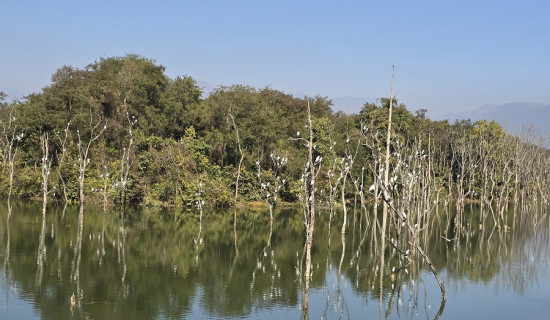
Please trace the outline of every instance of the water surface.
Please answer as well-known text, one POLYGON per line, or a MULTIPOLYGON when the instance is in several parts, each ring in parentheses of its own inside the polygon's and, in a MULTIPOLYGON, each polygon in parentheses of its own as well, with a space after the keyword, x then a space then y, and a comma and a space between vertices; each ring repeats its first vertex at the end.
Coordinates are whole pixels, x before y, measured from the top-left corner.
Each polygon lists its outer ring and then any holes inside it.
MULTIPOLYGON (((49 204, 44 221, 40 203, 14 202, 9 216, 6 202, 0 202, 0 319, 64 319, 79 318, 102 319, 223 319, 227 318, 296 319, 302 317, 304 279, 301 273, 303 267, 304 231, 303 216, 299 210, 277 210, 272 226, 267 212, 231 210, 204 213, 202 219, 197 211, 149 209, 110 209, 106 212, 91 206, 82 209, 49 204), (75 293, 76 305, 71 307, 70 296, 75 293)), ((380 284, 380 239, 373 234, 365 216, 359 212, 353 213, 343 237, 338 213, 329 230, 328 213, 321 211, 314 237, 312 281, 310 285, 308 315, 310 319, 372 318, 393 319, 525 319, 545 318, 550 313, 549 220, 544 213, 524 220, 510 221, 511 231, 506 231, 488 226, 480 230, 475 222, 478 216, 475 208, 470 208, 464 219, 465 225, 458 231, 450 228, 444 211, 431 225, 423 245, 439 273, 447 289, 448 301, 442 305, 439 288, 425 263, 418 258, 406 263, 392 247, 386 249, 381 291, 380 284)))

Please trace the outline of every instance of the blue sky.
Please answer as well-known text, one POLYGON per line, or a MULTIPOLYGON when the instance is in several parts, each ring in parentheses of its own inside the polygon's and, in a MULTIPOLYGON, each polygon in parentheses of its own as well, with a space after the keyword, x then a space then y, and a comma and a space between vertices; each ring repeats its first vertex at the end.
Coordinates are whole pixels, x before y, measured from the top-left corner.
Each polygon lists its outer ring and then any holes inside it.
POLYGON ((220 85, 245 84, 260 88, 267 86, 287 93, 371 99, 389 95, 392 65, 395 65, 395 91, 397 98, 412 110, 427 108, 431 117, 451 112, 474 109, 486 104, 499 104, 518 101, 550 104, 550 1, 465 0, 459 1, 394 0, 378 1, 250 1, 246 0, 204 1, 103 1, 30 1, 21 0, 0 2, 0 89, 13 96, 36 92, 50 83, 50 75, 64 64, 82 68, 99 58, 136 53, 155 60, 166 67, 167 76, 188 75, 213 87, 220 85))

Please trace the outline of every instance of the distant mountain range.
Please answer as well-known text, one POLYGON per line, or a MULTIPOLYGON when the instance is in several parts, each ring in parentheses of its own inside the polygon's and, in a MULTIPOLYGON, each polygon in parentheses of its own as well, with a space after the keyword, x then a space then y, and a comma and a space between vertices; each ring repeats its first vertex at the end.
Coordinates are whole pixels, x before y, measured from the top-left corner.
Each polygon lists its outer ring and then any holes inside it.
POLYGON ((535 103, 514 102, 500 105, 486 105, 474 110, 464 112, 447 114, 435 120, 441 120, 448 119, 451 123, 457 120, 462 120, 469 119, 473 121, 484 120, 482 119, 498 121, 508 132, 517 133, 525 126, 531 124, 535 128, 542 133, 550 133, 550 105, 535 103))
MULTIPOLYGON (((457 120, 465 120, 469 119, 473 121, 483 120, 496 121, 500 123, 509 133, 515 134, 519 134, 524 126, 531 125, 542 134, 550 134, 550 104, 517 102, 498 105, 496 104, 486 105, 474 110, 455 113, 447 113, 442 116, 433 118, 433 120, 449 120, 451 124, 457 120)), ((361 97, 332 97, 334 111, 343 111, 349 114, 354 113, 358 113, 366 102, 374 102, 377 100, 361 97)))

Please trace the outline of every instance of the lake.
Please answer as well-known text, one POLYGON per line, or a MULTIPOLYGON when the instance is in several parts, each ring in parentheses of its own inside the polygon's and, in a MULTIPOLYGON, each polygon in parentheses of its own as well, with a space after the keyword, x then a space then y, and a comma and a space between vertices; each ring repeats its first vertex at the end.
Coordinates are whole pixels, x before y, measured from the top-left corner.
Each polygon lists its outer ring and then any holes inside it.
POLYGON ((0 201, 0 319, 77 319, 225 319, 243 318, 266 319, 296 319, 307 316, 311 319, 541 319, 550 315, 550 220, 546 214, 527 213, 509 220, 510 229, 502 230, 487 224, 480 230, 478 222, 479 207, 467 206, 461 230, 450 231, 448 214, 442 209, 430 225, 422 245, 432 261, 446 287, 448 299, 443 305, 438 285, 428 267, 420 258, 405 262, 394 249, 387 244, 381 280, 380 239, 373 234, 371 224, 372 212, 351 211, 344 237, 338 212, 329 229, 328 212, 321 210, 317 219, 312 252, 313 272, 310 285, 307 314, 303 314, 304 298, 303 256, 305 239, 303 217, 300 209, 276 210, 273 225, 267 211, 232 209, 205 212, 202 216, 195 210, 136 208, 111 208, 106 211, 90 205, 80 211, 78 207, 49 204, 43 221, 41 204, 25 201, 12 201, 10 215, 6 201, 0 201), (74 306, 70 301, 74 292, 74 306))

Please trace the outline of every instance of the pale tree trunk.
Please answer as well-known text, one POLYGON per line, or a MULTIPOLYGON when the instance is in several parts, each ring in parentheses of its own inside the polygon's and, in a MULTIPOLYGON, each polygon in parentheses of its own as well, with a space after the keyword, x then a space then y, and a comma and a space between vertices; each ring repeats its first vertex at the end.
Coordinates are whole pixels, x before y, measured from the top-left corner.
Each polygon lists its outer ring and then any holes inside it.
POLYGON ((389 181, 390 150, 391 138, 392 113, 393 105, 393 96, 394 74, 394 70, 392 66, 392 78, 390 94, 390 99, 388 119, 388 126, 386 140, 386 152, 385 156, 384 179, 384 184, 383 191, 384 195, 383 210, 381 232, 381 252, 380 273, 379 277, 380 283, 380 308, 382 304, 383 292, 383 285, 385 257, 385 245, 386 229, 388 210, 389 195, 388 191, 389 181))
MULTIPOLYGON (((342 175, 341 198, 343 209, 343 223, 341 232, 343 237, 346 233, 347 221, 347 208, 345 198, 345 188, 347 180, 348 174, 353 182, 353 178, 351 174, 354 162, 361 144, 361 137, 359 137, 357 143, 354 155, 352 156, 348 145, 348 150, 345 159, 343 171, 341 168, 342 175)), ((347 141, 349 142, 349 137, 347 141)), ((362 198, 362 193, 361 196, 362 198)))
POLYGON ((313 155, 313 133, 310 108, 308 100, 308 107, 307 111, 309 135, 308 148, 308 159, 310 179, 304 179, 304 181, 309 181, 309 183, 305 185, 307 198, 306 200, 308 209, 307 215, 306 246, 306 273, 305 271, 306 282, 309 283, 309 279, 311 275, 311 249, 315 224, 315 180, 316 170, 313 155))
POLYGON ((8 175, 9 179, 8 198, 8 206, 11 213, 10 201, 13 191, 13 184, 15 168, 15 161, 18 150, 18 142, 24 137, 24 133, 17 134, 18 128, 16 123, 16 118, 13 114, 13 108, 10 112, 7 127, 3 125, 2 145, 3 143, 3 159, 4 163, 3 168, 5 168, 7 160, 8 164, 8 175))
POLYGON ((93 142, 98 139, 106 128, 106 124, 96 134, 95 132, 101 124, 101 120, 94 124, 92 115, 90 110, 90 138, 86 146, 84 146, 81 137, 79 130, 77 130, 79 160, 78 158, 79 168, 79 189, 80 205, 83 206, 84 202, 84 188, 85 176, 86 170, 90 160, 89 155, 90 148, 93 142))
POLYGON ((345 171, 342 182, 341 191, 341 197, 343 213, 343 222, 341 232, 343 238, 344 236, 346 231, 347 215, 347 209, 345 197, 345 187, 348 173, 346 169, 345 171))
MULTIPOLYGON (((120 183, 121 181, 121 202, 124 207, 126 200, 126 186, 128 182, 129 172, 131 164, 130 159, 131 150, 133 143, 133 127, 137 121, 133 115, 131 120, 129 114, 126 110, 126 114, 129 125, 128 131, 129 137, 128 148, 124 147, 121 162, 120 183)), ((126 98, 125 97, 124 102, 124 107, 127 111, 126 98)))
POLYGON ((50 168, 51 164, 49 158, 49 152, 48 135, 47 133, 43 133, 40 138, 42 153, 42 169, 41 169, 43 185, 43 197, 42 220, 42 225, 41 232, 39 240, 39 246, 37 258, 37 267, 36 284, 39 288, 42 282, 44 262, 46 257, 45 235, 46 217, 47 198, 48 192, 48 179, 50 172, 50 168))
POLYGON ((43 215, 45 218, 45 213, 46 209, 48 192, 48 177, 49 179, 51 165, 49 157, 49 141, 47 132, 41 135, 41 142, 42 156, 43 154, 42 161, 42 169, 41 169, 43 193, 43 215))
POLYGON ((237 145, 239 150, 240 156, 240 157, 237 170, 237 175, 235 183, 235 188, 234 201, 237 202, 238 198, 240 176, 241 172, 242 164, 244 157, 244 155, 241 144, 240 139, 238 128, 236 124, 230 108, 228 116, 230 117, 232 124, 233 128, 234 128, 237 141, 237 145))
POLYGON ((63 194, 65 203, 68 203, 69 199, 68 198, 67 188, 65 180, 62 173, 62 168, 66 155, 67 150, 66 148, 66 144, 68 137, 69 132, 70 122, 68 122, 66 127, 64 130, 65 134, 63 139, 60 138, 62 137, 58 137, 61 143, 61 156, 57 155, 58 161, 58 175, 62 185, 63 190, 63 194))
POLYGON ((315 227, 315 197, 316 193, 315 186, 315 182, 318 170, 316 166, 320 166, 321 162, 321 158, 314 159, 313 152, 313 125, 311 119, 311 113, 309 100, 308 99, 307 110, 308 132, 308 139, 301 139, 305 140, 308 148, 308 159, 303 177, 303 197, 306 232, 305 255, 306 256, 305 261, 306 266, 305 273, 304 297, 302 307, 302 318, 307 319, 309 318, 309 305, 308 305, 310 281, 312 274, 312 266, 311 253, 313 238, 315 227))

